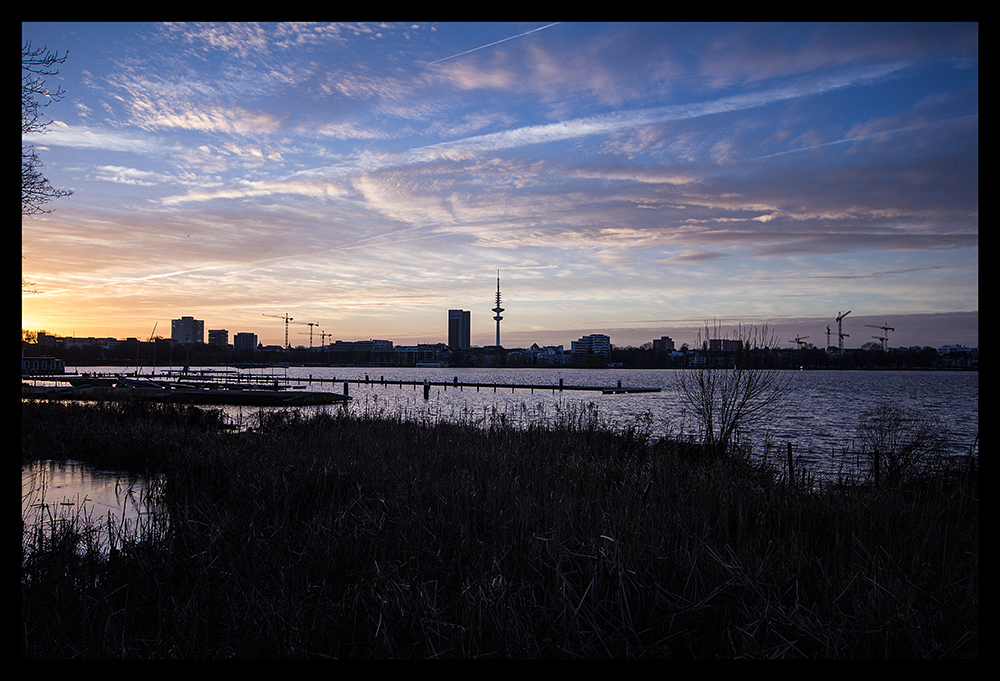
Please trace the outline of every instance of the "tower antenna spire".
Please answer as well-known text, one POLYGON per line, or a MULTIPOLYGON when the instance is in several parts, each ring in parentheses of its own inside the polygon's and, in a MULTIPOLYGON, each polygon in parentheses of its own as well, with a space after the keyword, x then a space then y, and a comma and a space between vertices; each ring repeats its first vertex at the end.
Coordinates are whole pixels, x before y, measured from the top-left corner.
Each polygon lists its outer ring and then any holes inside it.
POLYGON ((500 348, 500 323, 503 318, 500 313, 504 311, 501 305, 500 277, 498 268, 497 281, 496 306, 492 311, 496 313, 494 319, 496 322, 496 346, 500 348))

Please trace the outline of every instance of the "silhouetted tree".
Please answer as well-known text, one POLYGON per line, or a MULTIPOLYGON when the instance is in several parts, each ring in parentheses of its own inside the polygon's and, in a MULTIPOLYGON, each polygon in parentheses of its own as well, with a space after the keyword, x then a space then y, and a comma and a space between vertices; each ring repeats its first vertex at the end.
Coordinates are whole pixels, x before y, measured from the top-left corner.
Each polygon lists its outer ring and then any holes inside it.
MULTIPOLYGON (((65 94, 61 87, 52 92, 47 86, 43 76, 58 75, 54 65, 64 63, 68 54, 60 57, 57 52, 51 52, 45 47, 33 49, 29 40, 22 46, 22 136, 45 131, 51 121, 42 121, 41 110, 53 101, 59 101, 65 94)), ((41 207, 52 199, 71 195, 72 191, 56 190, 42 174, 42 164, 34 147, 22 143, 22 217, 51 212, 41 207)))
MULTIPOLYGON (((777 347, 778 340, 764 327, 738 327, 734 340, 739 340, 743 349, 732 353, 721 353, 721 362, 706 361, 703 366, 678 372, 676 379, 679 399, 694 415, 701 427, 703 443, 708 451, 722 455, 730 451, 732 441, 741 432, 770 418, 784 406, 790 394, 789 374, 780 370, 770 359, 770 351, 777 347)), ((717 324, 713 330, 706 327, 703 346, 707 347, 709 338, 726 339, 717 324)))

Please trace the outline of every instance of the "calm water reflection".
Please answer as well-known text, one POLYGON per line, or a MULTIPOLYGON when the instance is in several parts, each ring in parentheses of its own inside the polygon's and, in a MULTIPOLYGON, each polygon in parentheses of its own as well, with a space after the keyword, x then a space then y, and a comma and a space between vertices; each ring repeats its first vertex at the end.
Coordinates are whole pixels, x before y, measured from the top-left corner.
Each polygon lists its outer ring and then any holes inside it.
POLYGON ((97 470, 78 462, 57 462, 45 461, 22 466, 22 513, 24 540, 28 540, 28 532, 40 524, 45 527, 61 521, 77 519, 84 522, 90 522, 100 546, 107 547, 109 530, 118 533, 134 531, 136 527, 147 526, 153 506, 147 494, 147 486, 145 480, 125 474, 97 470))

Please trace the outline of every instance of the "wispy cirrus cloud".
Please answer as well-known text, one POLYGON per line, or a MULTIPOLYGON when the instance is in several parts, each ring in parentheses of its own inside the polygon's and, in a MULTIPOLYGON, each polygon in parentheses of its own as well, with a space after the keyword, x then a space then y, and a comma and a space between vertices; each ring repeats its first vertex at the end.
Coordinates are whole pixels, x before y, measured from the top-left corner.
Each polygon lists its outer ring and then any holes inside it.
POLYGON ((61 146, 82 149, 139 153, 162 153, 180 148, 175 144, 171 144, 160 138, 147 135, 98 127, 72 126, 57 120, 44 133, 22 136, 22 142, 45 146, 61 146))
POLYGON ((231 199, 261 197, 277 195, 295 195, 308 198, 325 200, 342 197, 347 191, 338 184, 318 179, 286 180, 265 180, 246 183, 246 186, 236 187, 223 187, 216 189, 193 189, 184 194, 172 195, 162 198, 162 204, 173 205, 189 202, 209 201, 219 199, 231 199))
POLYGON ((494 151, 610 133, 626 128, 688 119, 756 108, 782 101, 821 94, 852 86, 870 84, 899 71, 908 65, 904 61, 855 69, 843 73, 800 81, 784 86, 707 101, 633 110, 524 127, 425 146, 402 153, 397 158, 403 163, 417 163, 463 156, 469 154, 494 151))
POLYGON ((23 263, 42 289, 62 293, 29 299, 21 313, 42 318, 47 298, 61 302, 44 323, 52 332, 85 331, 81 309, 123 335, 141 314, 144 331, 179 314, 204 315, 208 324, 266 334, 281 326, 260 326, 261 312, 288 310, 352 337, 440 339, 440 308, 488 309, 497 266, 509 273, 510 330, 562 328, 601 320, 743 315, 808 315, 817 309, 975 309, 978 236, 978 90, 974 25, 783 25, 564 24, 530 32, 543 24, 266 24, 23 25, 21 30, 72 54, 61 75, 68 95, 49 134, 34 138, 54 185, 75 191, 50 214, 23 221, 23 263), (395 303, 407 291, 404 316, 395 303))
POLYGON ((522 127, 423 146, 396 153, 368 154, 347 159, 337 164, 299 171, 298 175, 325 175, 342 176, 360 172, 373 172, 389 168, 443 161, 469 160, 479 155, 528 146, 610 134, 626 129, 756 108, 783 101, 820 94, 847 87, 870 84, 906 68, 906 62, 894 63, 849 70, 845 73, 804 80, 780 87, 707 101, 661 107, 647 108, 522 127))

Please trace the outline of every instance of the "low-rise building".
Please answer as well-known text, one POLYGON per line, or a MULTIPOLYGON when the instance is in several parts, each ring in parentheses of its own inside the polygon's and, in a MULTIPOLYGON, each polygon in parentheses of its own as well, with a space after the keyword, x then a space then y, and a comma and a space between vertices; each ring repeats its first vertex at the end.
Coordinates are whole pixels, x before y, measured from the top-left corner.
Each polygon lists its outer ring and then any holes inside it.
POLYGON ((210 330, 208 332, 208 341, 209 345, 224 347, 229 347, 229 332, 225 329, 210 330))
POLYGON ((326 346, 327 356, 330 364, 346 366, 357 365, 392 365, 395 355, 393 342, 389 340, 374 340, 347 342, 339 340, 326 346))
POLYGON ((26 374, 30 375, 47 374, 63 374, 65 371, 65 364, 63 360, 53 357, 42 356, 26 357, 22 355, 22 375, 26 374))

